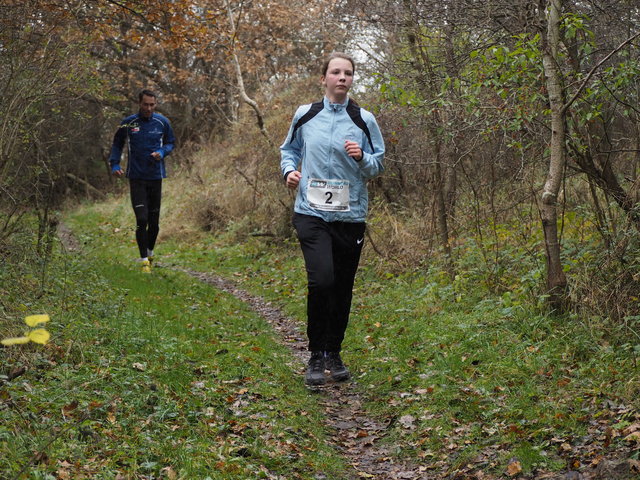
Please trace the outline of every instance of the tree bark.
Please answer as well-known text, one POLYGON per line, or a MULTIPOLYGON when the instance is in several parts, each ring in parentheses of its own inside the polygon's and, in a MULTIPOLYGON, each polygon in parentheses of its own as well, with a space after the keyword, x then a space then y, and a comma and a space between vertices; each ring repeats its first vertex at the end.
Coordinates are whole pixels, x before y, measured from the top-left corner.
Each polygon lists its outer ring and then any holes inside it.
POLYGON ((547 33, 543 41, 543 64, 548 97, 551 115, 550 161, 541 199, 541 218, 545 244, 546 260, 546 287, 550 305, 556 309, 562 310, 566 298, 567 280, 563 267, 560 254, 561 250, 558 232, 558 197, 565 169, 566 155, 565 141, 566 123, 566 114, 562 81, 562 75, 559 69, 558 58, 558 49, 560 41, 560 17, 562 6, 561 0, 549 0, 547 4, 547 33))

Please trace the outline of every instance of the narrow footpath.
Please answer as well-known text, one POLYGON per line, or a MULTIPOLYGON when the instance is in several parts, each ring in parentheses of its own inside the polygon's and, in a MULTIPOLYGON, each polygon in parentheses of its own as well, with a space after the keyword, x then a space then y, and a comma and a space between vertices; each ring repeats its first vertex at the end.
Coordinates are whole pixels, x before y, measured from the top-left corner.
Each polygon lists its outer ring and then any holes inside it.
MULTIPOLYGON (((426 466, 397 462, 390 453, 378 440, 384 437, 388 425, 382 424, 366 415, 362 408, 363 400, 357 390, 355 380, 342 383, 330 382, 324 386, 309 388, 310 394, 316 395, 319 403, 326 412, 326 426, 331 430, 334 448, 344 456, 353 469, 352 479, 401 480, 435 480, 440 477, 430 475, 426 466)), ((298 374, 302 383, 308 357, 305 334, 301 329, 300 323, 285 315, 272 304, 239 288, 231 281, 210 273, 197 272, 175 265, 165 264, 158 262, 157 266, 185 273, 218 289, 234 296, 247 304, 270 324, 277 334, 280 342, 289 348, 292 353, 291 369, 298 374)), ((78 253, 82 247, 67 226, 62 223, 58 225, 58 235, 65 250, 69 253, 78 253)), ((317 475, 315 480, 331 480, 323 475, 317 475)))
MULTIPOLYGON (((354 470, 353 479, 404 480, 433 480, 438 477, 430 476, 427 472, 427 467, 394 461, 388 450, 379 444, 378 440, 383 437, 387 426, 367 416, 362 409, 362 399, 355 387, 354 380, 343 383, 330 382, 323 386, 309 388, 309 391, 318 396, 318 401, 326 413, 326 424, 333 433, 334 446, 348 461, 354 470)), ((257 313, 267 321, 279 335, 280 341, 290 349, 295 360, 291 367, 298 373, 302 382, 308 356, 305 333, 301 331, 301 324, 288 317, 270 303, 239 288, 231 281, 209 273, 197 272, 175 266, 171 268, 194 277, 232 295, 246 303, 257 313)), ((318 476, 317 480, 325 480, 325 476, 318 476)))

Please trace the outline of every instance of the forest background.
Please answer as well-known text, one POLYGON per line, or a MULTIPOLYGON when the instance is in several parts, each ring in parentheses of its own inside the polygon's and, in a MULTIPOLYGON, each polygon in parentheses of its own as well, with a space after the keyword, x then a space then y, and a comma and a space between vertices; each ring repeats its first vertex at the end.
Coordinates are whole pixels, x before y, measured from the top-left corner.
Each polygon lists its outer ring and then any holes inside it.
MULTIPOLYGON (((386 174, 370 183, 371 202, 366 259, 391 276, 416 271, 450 287, 454 296, 496 297, 504 309, 524 309, 592 325, 603 334, 600 340, 635 360, 640 353, 638 163, 640 159, 639 6, 632 0, 572 1, 550 0, 443 1, 275 0, 237 2, 212 0, 137 1, 5 0, 0 7, 0 210, 0 254, 5 265, 42 262, 51 252, 62 207, 125 190, 108 175, 107 154, 118 120, 136 109, 138 90, 149 87, 160 93, 159 111, 171 119, 179 144, 170 159, 172 180, 177 185, 171 217, 163 219, 163 236, 170 239, 224 231, 237 243, 256 236, 278 243, 291 238, 290 215, 292 200, 278 175, 279 149, 296 106, 320 99, 320 60, 333 50, 350 51, 358 60, 354 98, 377 116, 387 144, 386 174), (35 247, 20 241, 26 229, 35 233, 35 247)), ((6 318, 16 316, 16 306, 6 300, 0 312, 6 318)), ((637 382, 626 389, 630 399, 640 390, 637 382)))

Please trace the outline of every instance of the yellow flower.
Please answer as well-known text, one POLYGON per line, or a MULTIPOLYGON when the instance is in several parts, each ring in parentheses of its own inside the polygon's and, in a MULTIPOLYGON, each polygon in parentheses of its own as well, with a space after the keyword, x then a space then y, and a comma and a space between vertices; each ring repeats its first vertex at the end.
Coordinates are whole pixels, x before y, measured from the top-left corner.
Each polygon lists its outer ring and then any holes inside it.
POLYGON ((1 344, 7 346, 22 344, 27 344, 30 340, 30 338, 26 337, 14 337, 12 338, 8 338, 1 340, 0 341, 1 344))
POLYGON ((32 315, 25 317, 25 322, 28 326, 33 327, 41 323, 45 323, 49 321, 49 315, 45 314, 41 314, 39 315, 32 315))

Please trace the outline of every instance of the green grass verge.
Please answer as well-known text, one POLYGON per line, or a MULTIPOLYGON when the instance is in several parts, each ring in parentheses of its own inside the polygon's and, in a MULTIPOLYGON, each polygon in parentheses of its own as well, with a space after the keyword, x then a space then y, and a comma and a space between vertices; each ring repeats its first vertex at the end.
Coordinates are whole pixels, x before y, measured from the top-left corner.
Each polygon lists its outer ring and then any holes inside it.
MULTIPOLYGON (((3 334, 19 330, 23 313, 49 313, 52 320, 47 326, 53 338, 47 346, 30 345, 2 349, 4 382, 0 388, 0 478, 161 478, 204 479, 291 478, 310 479, 321 473, 330 478, 348 478, 345 465, 327 442, 317 401, 292 374, 295 369, 289 352, 275 341, 269 325, 236 299, 181 273, 159 268, 151 275, 143 274, 126 250, 94 214, 83 217, 83 252, 71 257, 58 257, 49 267, 47 288, 26 290, 13 291, 14 302, 5 302, 5 318, 16 319, 3 326, 3 334), (26 373, 8 381, 9 372, 20 366, 28 367, 26 373)), ((23 263, 21 277, 30 269, 23 263)))
MULTIPOLYGON (((185 478, 254 478, 274 472, 287 478, 312 478, 319 471, 331 478, 346 478, 345 467, 326 444, 317 403, 302 386, 302 377, 292 374, 290 355, 274 341, 271 328, 235 300, 172 270, 171 265, 212 272, 234 279, 244 288, 280 305, 287 314, 304 322, 306 284, 301 256, 295 241, 276 244, 264 237, 236 241, 233 232, 161 240, 156 252, 163 267, 146 276, 136 270, 131 212, 124 201, 79 210, 70 221, 86 250, 69 271, 63 311, 55 312, 51 330, 59 335, 35 370, 3 387, 2 396, 21 408, 3 408, 2 455, 11 472, 28 463, 30 472, 51 472, 97 459, 91 478, 108 478, 115 473, 156 476, 172 471, 185 478), (9 438, 23 438, 21 449, 9 448, 9 438)), ((382 440, 395 452, 444 475, 461 470, 503 474, 512 458, 517 458, 525 474, 579 467, 618 451, 638 455, 623 439, 624 428, 637 422, 640 393, 635 343, 627 324, 616 336, 614 327, 596 318, 554 317, 513 301, 511 295, 491 296, 469 282, 450 283, 438 271, 388 273, 383 264, 363 261, 356 283, 352 319, 345 342, 344 358, 351 368, 369 414, 390 426, 382 440)), ((37 357, 38 347, 27 347, 37 357)))

